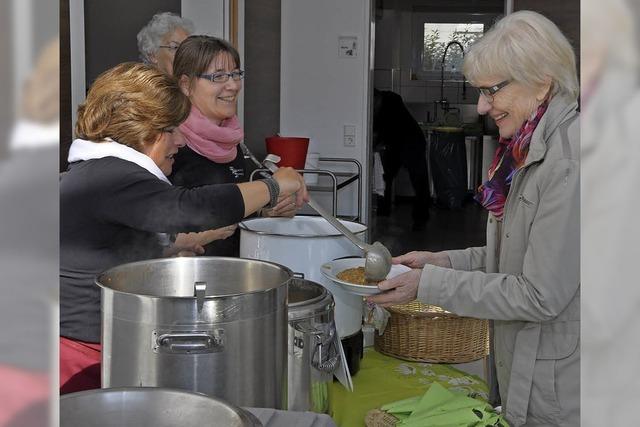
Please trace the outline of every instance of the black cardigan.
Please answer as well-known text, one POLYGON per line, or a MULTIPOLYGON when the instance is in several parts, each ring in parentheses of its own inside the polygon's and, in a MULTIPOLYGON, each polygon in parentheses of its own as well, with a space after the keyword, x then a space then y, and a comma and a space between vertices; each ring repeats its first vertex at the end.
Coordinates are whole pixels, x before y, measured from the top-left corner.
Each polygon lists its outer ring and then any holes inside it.
POLYGON ((90 342, 100 342, 100 289, 93 281, 97 275, 110 268, 125 263, 160 257, 162 250, 156 233, 175 233, 189 231, 200 231, 236 223, 244 217, 244 203, 239 188, 232 184, 200 187, 196 189, 187 189, 170 185, 134 163, 114 157, 72 163, 60 181, 60 335, 70 338, 90 342))
MULTIPOLYGON (((169 178, 173 184, 189 188, 197 187, 203 185, 237 183, 247 182, 250 174, 253 169, 245 160, 240 148, 236 148, 236 156, 232 161, 225 163, 216 163, 191 150, 188 146, 183 146, 176 155, 172 174, 169 178)), ((239 256, 240 230, 236 229, 234 234, 225 239, 214 241, 205 246, 205 256, 230 256, 235 257, 239 256)))

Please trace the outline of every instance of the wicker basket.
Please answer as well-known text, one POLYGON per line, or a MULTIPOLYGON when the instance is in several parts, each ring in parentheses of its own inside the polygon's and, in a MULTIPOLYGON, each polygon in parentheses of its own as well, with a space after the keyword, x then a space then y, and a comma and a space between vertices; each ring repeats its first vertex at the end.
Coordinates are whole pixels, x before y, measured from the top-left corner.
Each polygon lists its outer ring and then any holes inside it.
POLYGON ((457 316, 436 306, 426 305, 415 301, 408 304, 395 306, 387 308, 391 315, 383 335, 375 334, 375 349, 380 352, 398 358, 413 361, 441 363, 464 363, 480 359, 489 354, 489 332, 488 321, 484 320, 457 316))
POLYGON ((368 412, 365 417, 365 427, 395 427, 398 421, 398 419, 392 415, 379 409, 373 409, 368 412))

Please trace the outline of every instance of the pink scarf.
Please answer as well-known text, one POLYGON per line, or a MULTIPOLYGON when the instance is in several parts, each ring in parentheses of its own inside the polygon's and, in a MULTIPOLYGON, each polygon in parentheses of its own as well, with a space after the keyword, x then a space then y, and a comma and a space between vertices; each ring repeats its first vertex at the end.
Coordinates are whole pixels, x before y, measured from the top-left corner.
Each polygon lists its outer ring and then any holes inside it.
POLYGON ((235 159, 237 152, 236 146, 242 141, 244 135, 243 130, 240 125, 237 115, 223 121, 219 126, 202 114, 198 108, 192 106, 191 111, 186 121, 182 123, 179 127, 185 137, 187 146, 197 153, 217 163, 227 163, 235 159))

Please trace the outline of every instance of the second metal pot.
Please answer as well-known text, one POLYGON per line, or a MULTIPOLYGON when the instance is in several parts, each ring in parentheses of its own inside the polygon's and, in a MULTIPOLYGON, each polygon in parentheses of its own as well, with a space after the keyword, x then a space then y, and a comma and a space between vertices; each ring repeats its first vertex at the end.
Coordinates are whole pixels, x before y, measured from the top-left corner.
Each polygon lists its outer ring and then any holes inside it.
POLYGON ((341 362, 338 347, 338 338, 334 321, 334 302, 331 293, 317 283, 296 278, 289 284, 288 323, 288 409, 295 411, 311 411, 321 413, 329 413, 329 395, 330 385, 333 380, 333 374, 341 362))

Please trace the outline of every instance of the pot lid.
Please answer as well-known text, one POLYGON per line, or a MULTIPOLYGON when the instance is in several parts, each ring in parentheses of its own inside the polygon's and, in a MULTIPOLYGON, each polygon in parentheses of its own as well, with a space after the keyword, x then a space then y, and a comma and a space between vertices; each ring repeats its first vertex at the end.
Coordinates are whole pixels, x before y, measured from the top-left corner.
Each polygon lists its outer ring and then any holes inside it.
MULTIPOLYGON (((324 219, 320 217, 310 216, 296 216, 292 218, 256 218, 243 221, 239 225, 242 231, 263 235, 301 238, 344 237, 341 233, 336 230, 333 226, 324 219)), ((339 221, 355 234, 362 233, 368 228, 365 225, 351 221, 341 220, 339 221)))

